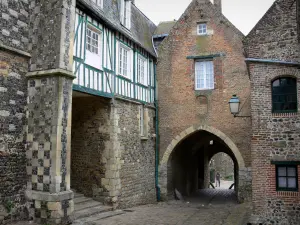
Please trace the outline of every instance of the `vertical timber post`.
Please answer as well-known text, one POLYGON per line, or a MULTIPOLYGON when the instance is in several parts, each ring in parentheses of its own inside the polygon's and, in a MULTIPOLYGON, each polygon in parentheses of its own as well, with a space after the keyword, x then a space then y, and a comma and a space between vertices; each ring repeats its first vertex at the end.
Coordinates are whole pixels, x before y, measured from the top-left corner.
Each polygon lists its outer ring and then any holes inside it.
POLYGON ((32 56, 27 76, 28 80, 27 118, 28 122, 26 131, 27 135, 26 153, 27 155, 27 173, 28 177, 26 195, 29 207, 29 212, 36 222, 43 224, 71 224, 74 208, 73 193, 70 189, 70 165, 71 143, 71 120, 72 98, 72 85, 74 77, 72 70, 73 60, 73 50, 75 11, 75 0, 48 0, 44 1, 32 1, 29 31, 32 38, 29 45, 32 56))

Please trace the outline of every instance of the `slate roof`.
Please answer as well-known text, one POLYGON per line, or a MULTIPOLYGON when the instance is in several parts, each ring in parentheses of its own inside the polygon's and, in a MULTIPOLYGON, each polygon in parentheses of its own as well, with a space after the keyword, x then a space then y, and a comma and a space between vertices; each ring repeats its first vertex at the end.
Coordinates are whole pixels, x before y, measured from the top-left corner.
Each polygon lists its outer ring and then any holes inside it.
POLYGON ((152 37, 156 29, 156 25, 148 18, 133 4, 131 10, 132 15, 131 20, 131 27, 130 31, 122 25, 121 26, 119 13, 118 0, 104 0, 103 9, 102 9, 90 0, 77 0, 77 5, 85 11, 91 16, 95 17, 95 19, 100 19, 105 24, 109 27, 118 31, 142 47, 155 57, 156 57, 156 54, 152 44, 152 37))
POLYGON ((166 21, 160 22, 156 29, 154 33, 154 36, 166 35, 169 34, 169 33, 172 28, 176 23, 177 21, 175 20, 173 21, 166 21))

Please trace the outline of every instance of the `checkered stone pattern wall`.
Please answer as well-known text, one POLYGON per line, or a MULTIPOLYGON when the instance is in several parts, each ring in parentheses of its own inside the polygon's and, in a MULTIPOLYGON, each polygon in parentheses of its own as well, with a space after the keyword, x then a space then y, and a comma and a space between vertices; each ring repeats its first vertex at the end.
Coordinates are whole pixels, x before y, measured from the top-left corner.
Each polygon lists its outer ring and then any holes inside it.
MULTIPOLYGON (((70 142, 71 120, 72 88, 72 80, 64 77, 54 76, 53 77, 37 78, 30 78, 28 81, 28 110, 27 115, 28 119, 27 136, 27 174, 28 178, 27 183, 27 190, 41 192, 46 194, 61 193, 70 190, 70 142)), ((67 221, 72 210, 72 199, 68 199, 63 201, 55 201, 56 206, 55 211, 48 207, 51 203, 33 199, 31 206, 34 211, 34 217, 37 219, 51 219, 55 218, 57 222, 62 219, 67 221)))
POLYGON ((34 200, 30 203, 31 205, 31 211, 33 211, 33 216, 34 214, 35 221, 41 224, 70 224, 72 221, 72 214, 74 210, 74 204, 73 200, 65 200, 58 202, 51 202, 38 200, 34 200))

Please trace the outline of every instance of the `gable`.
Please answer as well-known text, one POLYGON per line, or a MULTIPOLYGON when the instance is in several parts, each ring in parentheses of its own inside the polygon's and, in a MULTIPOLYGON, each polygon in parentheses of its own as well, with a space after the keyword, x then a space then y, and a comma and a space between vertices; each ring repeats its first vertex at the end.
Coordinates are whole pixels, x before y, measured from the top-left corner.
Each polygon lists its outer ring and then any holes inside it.
MULTIPOLYGON (((171 35, 176 35, 177 30, 184 29, 190 21, 194 19, 195 16, 199 17, 200 14, 200 19, 198 20, 199 24, 202 20, 206 22, 211 20, 212 21, 216 24, 218 24, 227 30, 232 36, 236 35, 242 39, 243 37, 244 39, 244 34, 231 23, 222 13, 219 9, 217 5, 216 7, 210 0, 193 0, 181 16, 178 21, 176 21, 175 25, 171 28, 169 32, 169 36, 163 41, 161 45, 162 45, 169 40, 171 35)), ((197 22, 196 24, 195 22, 195 32, 196 30, 197 22)))
POLYGON ((298 30, 297 5, 295 0, 276 0, 273 4, 265 14, 260 20, 254 27, 247 36, 244 40, 247 57, 251 58, 274 59, 285 61, 294 61, 299 58, 298 43, 298 30))

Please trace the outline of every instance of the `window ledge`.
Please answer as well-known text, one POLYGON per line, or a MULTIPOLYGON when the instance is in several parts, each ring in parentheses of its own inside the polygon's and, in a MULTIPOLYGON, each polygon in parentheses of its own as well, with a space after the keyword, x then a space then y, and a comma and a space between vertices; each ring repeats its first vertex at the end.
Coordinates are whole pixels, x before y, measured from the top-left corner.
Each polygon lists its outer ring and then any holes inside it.
POLYGON ((119 74, 116 75, 122 79, 132 82, 132 80, 126 76, 119 74))
POLYGON ((277 190, 277 196, 285 197, 286 195, 286 197, 295 196, 295 197, 300 196, 300 192, 299 194, 298 190, 284 190, 286 191, 282 190, 277 190))
POLYGON ((296 117, 298 116, 298 112, 274 112, 273 114, 272 112, 272 117, 277 118, 288 117, 286 118, 292 117, 296 117))
POLYGON ((144 141, 148 140, 149 138, 145 136, 141 136, 141 140, 144 141))

